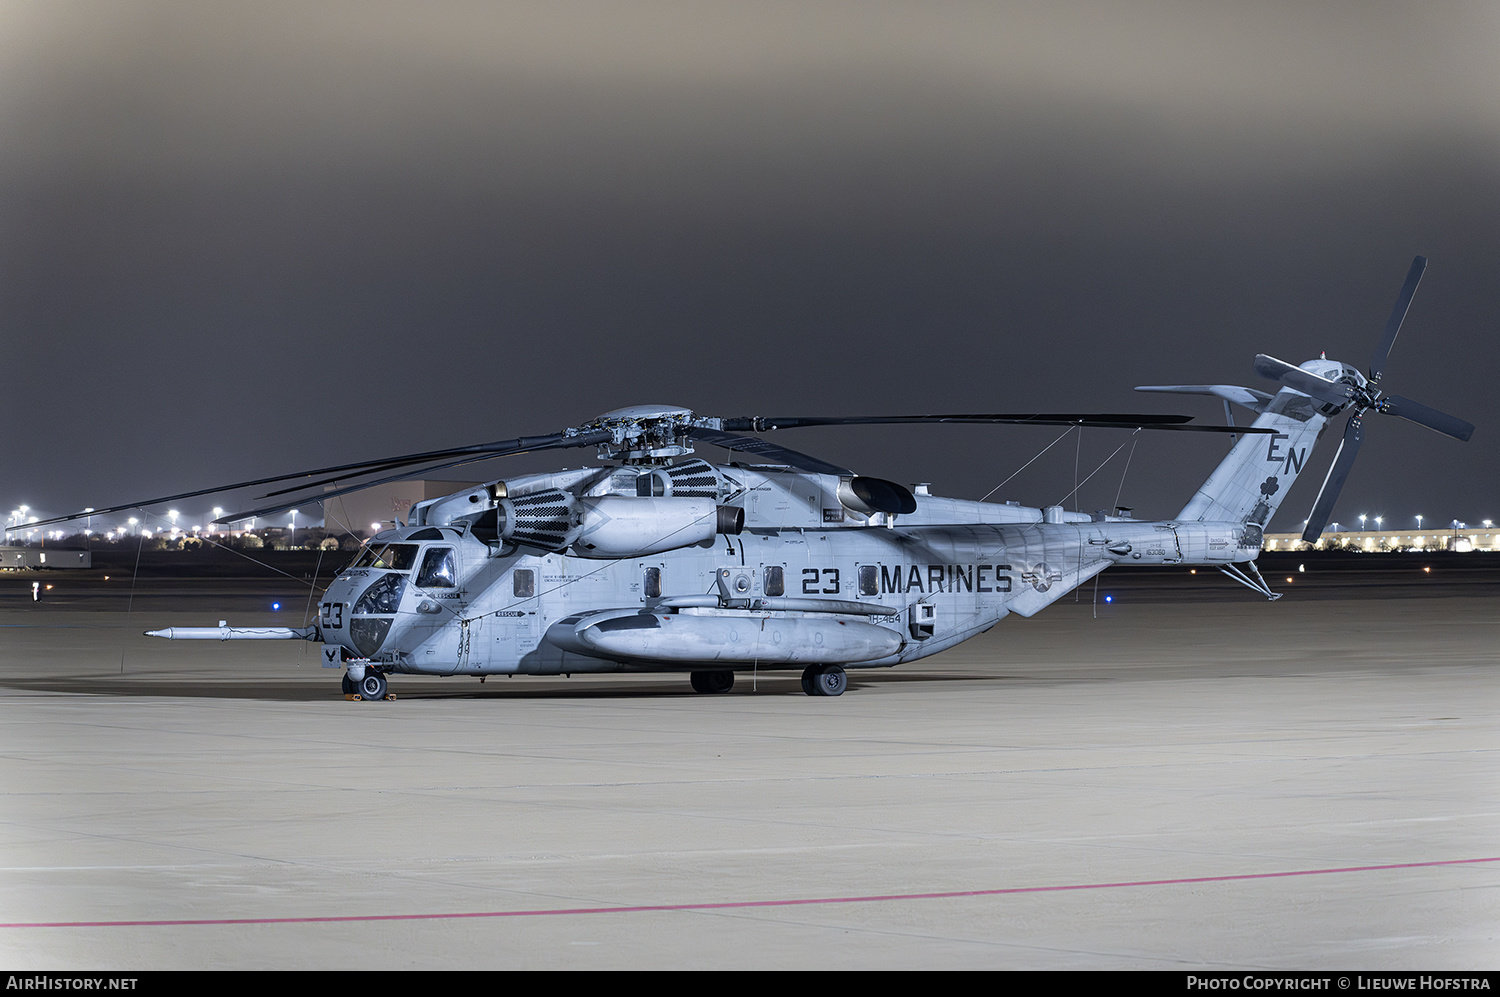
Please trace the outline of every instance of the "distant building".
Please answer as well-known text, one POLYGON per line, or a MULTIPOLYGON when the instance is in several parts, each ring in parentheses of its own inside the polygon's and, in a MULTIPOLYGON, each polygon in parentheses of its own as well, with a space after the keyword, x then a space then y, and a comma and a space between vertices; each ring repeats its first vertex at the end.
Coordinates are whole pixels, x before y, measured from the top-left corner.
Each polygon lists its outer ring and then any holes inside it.
POLYGON ((457 481, 407 480, 373 487, 324 501, 323 515, 325 532, 339 534, 347 531, 366 537, 392 526, 398 519, 403 525, 408 511, 414 503, 475 487, 476 483, 457 481))
MULTIPOLYGON (((1490 528, 1450 527, 1425 530, 1360 530, 1325 532, 1312 549, 1343 549, 1373 552, 1403 550, 1428 551, 1500 551, 1500 532, 1490 528)), ((1262 549, 1269 551, 1306 550, 1299 533, 1266 533, 1262 549)))
POLYGON ((91 552, 87 550, 62 548, 2 546, 0 550, 0 569, 13 570, 48 568, 64 569, 69 568, 91 568, 91 552))

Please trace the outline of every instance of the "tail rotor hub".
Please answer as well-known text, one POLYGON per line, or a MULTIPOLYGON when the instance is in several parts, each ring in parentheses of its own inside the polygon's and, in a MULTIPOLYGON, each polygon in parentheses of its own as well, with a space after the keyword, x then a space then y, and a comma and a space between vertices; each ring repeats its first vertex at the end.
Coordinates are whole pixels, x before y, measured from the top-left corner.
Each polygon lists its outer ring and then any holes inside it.
POLYGON ((1329 418, 1350 407, 1354 410, 1347 424, 1341 444, 1301 536, 1304 542, 1316 542, 1332 513, 1333 508, 1363 438, 1362 416, 1370 410, 1412 422, 1461 441, 1468 441, 1474 428, 1470 423, 1398 395, 1386 395, 1378 389, 1387 359, 1401 327, 1427 261, 1420 256, 1415 259, 1388 320, 1383 338, 1376 349, 1368 378, 1352 366, 1322 357, 1296 366, 1263 354, 1255 358, 1256 371, 1320 402, 1319 411, 1329 418))

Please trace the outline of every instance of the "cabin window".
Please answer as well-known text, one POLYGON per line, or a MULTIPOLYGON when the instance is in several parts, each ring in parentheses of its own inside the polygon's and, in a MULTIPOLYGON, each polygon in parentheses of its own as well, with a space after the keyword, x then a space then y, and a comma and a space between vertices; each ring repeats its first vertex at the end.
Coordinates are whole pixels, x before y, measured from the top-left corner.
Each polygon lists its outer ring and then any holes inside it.
POLYGON ((874 596, 878 594, 878 586, 877 565, 861 565, 858 573, 859 583, 859 592, 861 596, 874 596))
POLYGON ((776 597, 783 596, 785 591, 784 576, 784 569, 781 565, 767 566, 764 571, 763 590, 765 595, 769 597, 776 597))
POLYGON ((417 586, 427 588, 449 588, 457 586, 457 571, 455 551, 449 547, 428 548, 417 578, 417 586))
POLYGON ((660 566, 649 566, 644 569, 643 580, 643 593, 646 598, 659 598, 662 593, 661 570, 660 566))
POLYGON ((513 595, 518 598, 531 598, 535 596, 535 572, 531 569, 518 569, 513 572, 513 595))

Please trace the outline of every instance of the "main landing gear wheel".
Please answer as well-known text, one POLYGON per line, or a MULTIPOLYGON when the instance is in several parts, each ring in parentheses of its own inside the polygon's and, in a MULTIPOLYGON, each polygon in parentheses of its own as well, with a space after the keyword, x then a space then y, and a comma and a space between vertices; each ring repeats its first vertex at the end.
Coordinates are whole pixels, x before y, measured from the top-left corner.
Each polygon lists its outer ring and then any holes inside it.
POLYGON ((377 672, 367 671, 364 676, 356 685, 358 694, 366 701, 383 701, 387 693, 387 682, 384 676, 377 672))
POLYGON ((809 695, 828 696, 840 696, 847 687, 847 677, 843 668, 837 665, 827 665, 825 666, 812 666, 805 670, 801 679, 804 692, 809 695))
POLYGON ((720 694, 729 692, 734 683, 734 672, 726 670, 717 670, 713 671, 693 671, 690 677, 692 688, 699 693, 720 694))

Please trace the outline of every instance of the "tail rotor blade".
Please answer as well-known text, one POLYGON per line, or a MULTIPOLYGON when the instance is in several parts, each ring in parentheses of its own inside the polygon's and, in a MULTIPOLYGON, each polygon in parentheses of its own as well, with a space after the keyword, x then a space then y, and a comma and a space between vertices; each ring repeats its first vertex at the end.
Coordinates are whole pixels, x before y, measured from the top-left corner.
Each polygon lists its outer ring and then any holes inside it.
POLYGON ((1330 517, 1340 492, 1348 476, 1362 441, 1362 420, 1360 414, 1355 414, 1349 421, 1334 460, 1320 490, 1302 536, 1303 542, 1314 543, 1319 539, 1330 517))
POLYGON ((1349 385, 1313 374, 1289 363, 1264 354, 1257 354, 1253 366, 1257 372, 1271 380, 1279 380, 1296 390, 1322 401, 1337 405, 1349 402, 1353 396, 1353 389, 1349 385))
POLYGON ((1384 366, 1406 316, 1419 283, 1427 265, 1426 257, 1416 256, 1413 262, 1387 322, 1383 338, 1373 357, 1369 374, 1370 385, 1378 385, 1383 375, 1384 366))
POLYGON ((1469 441, 1475 428, 1472 424, 1401 396, 1389 395, 1380 400, 1377 409, 1384 414, 1393 415, 1464 442, 1469 441))

